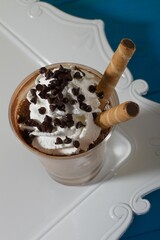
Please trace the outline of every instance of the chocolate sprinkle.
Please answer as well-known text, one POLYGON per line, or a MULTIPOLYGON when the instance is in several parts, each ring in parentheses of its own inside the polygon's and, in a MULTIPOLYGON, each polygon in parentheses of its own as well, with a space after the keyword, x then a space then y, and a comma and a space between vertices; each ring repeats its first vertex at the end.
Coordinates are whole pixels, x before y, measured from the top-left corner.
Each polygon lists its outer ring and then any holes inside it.
POLYGON ((74 96, 78 96, 79 94, 79 92, 80 88, 72 88, 72 92, 74 96))
POLYGON ((92 93, 94 93, 96 90, 96 86, 94 85, 90 85, 88 88, 88 90, 92 93))
POLYGON ((79 121, 76 123, 76 127, 77 129, 85 126, 81 121, 79 121))
POLYGON ((21 134, 22 136, 25 140, 27 144, 31 144, 33 139, 34 138, 30 136, 30 132, 26 130, 22 131, 21 130, 21 134))
POLYGON ((98 114, 95 112, 92 113, 93 119, 97 119, 96 118, 98 114))
POLYGON ((52 78, 53 76, 53 72, 50 70, 48 70, 45 74, 46 80, 48 80, 52 78))
POLYGON ((36 85, 36 90, 38 91, 42 91, 43 89, 43 85, 39 84, 36 85))
POLYGON ((89 145, 89 149, 91 149, 95 147, 97 145, 93 143, 92 143, 89 145))
POLYGON ((57 118, 55 118, 53 122, 54 122, 54 126, 60 126, 61 124, 61 120, 57 118))
POLYGON ((49 104, 53 104, 55 101, 55 97, 51 96, 50 94, 47 99, 49 104))
POLYGON ((48 127, 47 131, 50 133, 53 131, 54 127, 52 125, 48 125, 48 127))
POLYGON ((58 88, 54 88, 53 90, 52 88, 51 95, 51 96, 55 96, 59 93, 59 89, 58 88))
POLYGON ((68 81, 72 81, 72 77, 69 71, 65 76, 64 79, 65 80, 68 82, 68 81))
POLYGON ((57 86, 60 86, 62 84, 64 76, 64 74, 60 74, 59 76, 58 74, 58 77, 55 82, 56 87, 57 86))
POLYGON ((46 92, 42 90, 39 94, 39 95, 42 99, 46 99, 46 92))
POLYGON ((68 121, 73 120, 73 118, 72 114, 69 114, 69 113, 65 115, 65 117, 68 121))
POLYGON ((57 137, 56 140, 55 144, 63 144, 63 142, 61 138, 59 137, 57 137))
POLYGON ((52 123, 52 118, 50 116, 46 115, 44 119, 44 122, 48 122, 46 123, 50 124, 52 123))
POLYGON ((45 67, 41 67, 39 70, 40 74, 43 74, 47 72, 47 68, 45 67))
POLYGON ((42 132, 48 132, 47 128, 48 130, 48 126, 47 122, 43 121, 45 122, 41 122, 43 123, 37 128, 42 132))
POLYGON ((87 112, 91 112, 92 110, 91 106, 86 104, 87 103, 81 102, 80 103, 80 109, 86 111, 87 112))
POLYGON ((38 127, 39 126, 39 122, 33 119, 27 119, 25 123, 26 124, 29 126, 33 126, 38 127))
POLYGON ((36 89, 30 89, 30 91, 33 97, 36 96, 36 89))
POLYGON ((56 108, 56 105, 52 104, 49 105, 51 106, 49 106, 51 111, 54 112, 56 108))
POLYGON ((65 73, 70 72, 70 69, 64 68, 60 63, 60 66, 59 71, 65 73))
POLYGON ((81 94, 77 96, 77 100, 80 102, 84 101, 85 100, 85 96, 82 94, 81 94))
POLYGON ((97 92, 96 94, 98 98, 102 99, 104 96, 104 92, 102 90, 101 92, 97 92))
POLYGON ((76 66, 75 65, 75 70, 77 70, 82 73, 83 76, 85 76, 85 74, 81 69, 76 66))
POLYGON ((86 103, 80 102, 80 108, 81 110, 85 110, 85 109, 87 105, 86 103))
POLYGON ((37 103, 37 96, 34 96, 30 101, 35 104, 37 103))
POLYGON ((66 97, 64 98, 63 99, 63 103, 67 104, 69 101, 70 100, 66 97))
POLYGON ((62 106, 63 102, 63 100, 59 99, 61 98, 56 97, 54 103, 58 106, 56 107, 61 106, 62 106))
POLYGON ((52 124, 46 121, 44 121, 41 125, 41 129, 44 133, 45 132, 51 133, 52 132, 54 128, 52 124))
POLYGON ((74 78, 79 79, 83 77, 81 75, 80 72, 75 72, 74 77, 74 78))
POLYGON ((74 121, 72 120, 70 120, 66 122, 66 124, 69 128, 73 126, 74 125, 74 121))
POLYGON ((66 126, 66 122, 62 120, 61 121, 60 127, 63 128, 67 127, 66 126))
POLYGON ((72 141, 72 139, 66 136, 65 140, 64 138, 64 143, 66 144, 70 144, 72 141))
POLYGON ((73 105, 77 103, 77 100, 73 99, 69 99, 71 100, 69 101, 71 105, 73 105))
POLYGON ((38 109, 39 113, 43 115, 46 113, 46 108, 44 107, 42 107, 38 109))
POLYGON ((75 148, 79 148, 80 144, 78 140, 74 140, 76 141, 73 141, 73 145, 75 148))
POLYGON ((86 113, 87 112, 91 112, 92 111, 92 107, 89 105, 88 104, 85 108, 86 113))
POLYGON ((65 112, 65 104, 61 104, 63 105, 58 106, 58 110, 65 112))

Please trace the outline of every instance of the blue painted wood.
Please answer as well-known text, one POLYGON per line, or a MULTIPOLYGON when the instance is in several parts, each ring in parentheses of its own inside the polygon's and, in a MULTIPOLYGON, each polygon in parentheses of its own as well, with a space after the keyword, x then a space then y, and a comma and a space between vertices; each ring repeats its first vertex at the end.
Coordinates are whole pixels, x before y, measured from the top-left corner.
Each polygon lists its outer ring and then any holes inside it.
POLYGON ((124 0, 118 1, 120 0, 98 0, 100 1, 92 0, 59 0, 61 1, 53 0, 46 0, 46 2, 50 3, 57 7, 63 11, 76 16, 88 19, 102 19, 105 24, 105 31, 109 42, 113 50, 115 50, 120 41, 124 37, 128 37, 132 39, 136 44, 137 50, 134 56, 134 60, 130 62, 128 67, 131 71, 133 75, 134 79, 145 79, 148 83, 150 88, 149 93, 146 97, 150 99, 155 101, 160 102, 160 80, 159 82, 160 74, 160 49, 159 45, 160 39, 160 16, 159 12, 160 8, 160 0, 153 0, 129 0, 131 1, 124 0))
POLYGON ((151 193, 144 197, 151 203, 151 207, 149 212, 143 215, 136 216, 135 215, 132 223, 126 232, 121 238, 121 240, 132 239, 137 239, 143 240, 141 239, 159 240, 160 238, 160 190, 158 190, 156 191, 151 193))
POLYGON ((134 236, 130 238, 126 237, 128 238, 123 238, 123 240, 159 240, 160 238, 160 230, 156 230, 152 232, 147 232, 143 234, 137 235, 137 234, 134 236))
MULTIPOLYGON (((137 49, 133 59, 128 66, 135 80, 136 79, 143 79, 147 81, 149 85, 149 93, 145 96, 149 99, 160 103, 160 29, 160 0, 129 0, 131 1, 123 0, 70 0, 45 0, 45 2, 52 4, 63 11, 72 15, 88 19, 102 19, 105 24, 105 31, 108 40, 113 50, 115 50, 120 41, 124 37, 129 37, 136 43, 137 49)), ((144 197, 149 200, 151 204, 151 209, 147 214, 139 216, 135 216, 133 222, 126 232, 121 238, 123 240, 129 239, 136 240, 160 240, 160 189, 144 197)))

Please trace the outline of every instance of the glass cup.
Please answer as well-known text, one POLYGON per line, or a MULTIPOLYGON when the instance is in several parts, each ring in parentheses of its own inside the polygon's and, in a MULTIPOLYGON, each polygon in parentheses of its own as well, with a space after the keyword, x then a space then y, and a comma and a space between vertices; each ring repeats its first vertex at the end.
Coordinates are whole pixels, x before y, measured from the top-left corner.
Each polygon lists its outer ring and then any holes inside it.
MULTIPOLYGON (((18 86, 15 90, 11 98, 9 106, 9 118, 10 124, 15 134, 23 145, 25 145, 28 149, 30 151, 38 157, 51 177, 56 181, 66 185, 84 185, 96 176, 102 168, 104 161, 108 161, 106 154, 107 148, 107 143, 112 134, 114 127, 111 128, 108 134, 105 139, 93 148, 86 152, 74 155, 68 156, 55 156, 46 154, 39 151, 27 144, 20 133, 17 121, 17 111, 22 100, 25 99, 28 92, 34 85, 35 79, 39 74, 39 70, 36 70, 24 79, 18 86)), ((100 81, 102 77, 102 74, 98 72, 98 71, 87 66, 75 63, 59 63, 57 64, 53 64, 45 67, 49 69, 59 68, 60 64, 64 67, 69 68, 74 65, 81 69, 89 72, 95 75, 98 81, 100 81)), ((115 90, 110 98, 111 107, 116 105, 119 104, 118 96, 115 90)))

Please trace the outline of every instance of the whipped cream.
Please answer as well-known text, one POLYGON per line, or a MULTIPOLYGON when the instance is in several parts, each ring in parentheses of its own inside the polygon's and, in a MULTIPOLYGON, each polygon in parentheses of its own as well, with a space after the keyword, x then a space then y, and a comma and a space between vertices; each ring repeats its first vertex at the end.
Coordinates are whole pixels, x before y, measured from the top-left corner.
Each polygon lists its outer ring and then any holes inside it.
POLYGON ((96 76, 89 72, 80 69, 75 66, 68 67, 66 68, 60 65, 60 67, 52 70, 48 70, 44 67, 40 68, 40 73, 35 80, 35 86, 27 93, 27 99, 29 102, 29 119, 19 124, 21 131, 28 130, 30 138, 32 139, 32 146, 42 152, 53 155, 67 155, 76 154, 82 151, 87 151, 90 145, 96 141, 100 134, 101 128, 94 123, 94 116, 101 111, 99 108, 100 103, 99 98, 104 93, 96 93, 96 86, 98 82, 96 76))

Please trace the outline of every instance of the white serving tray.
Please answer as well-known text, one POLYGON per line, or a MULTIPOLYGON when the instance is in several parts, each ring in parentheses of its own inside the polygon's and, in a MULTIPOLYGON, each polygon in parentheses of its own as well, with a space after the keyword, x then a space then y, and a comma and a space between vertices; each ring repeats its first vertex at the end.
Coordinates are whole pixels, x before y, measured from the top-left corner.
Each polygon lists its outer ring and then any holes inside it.
POLYGON ((160 104, 153 102, 142 97, 148 90, 147 82, 140 80, 133 81, 132 76, 127 68, 116 88, 121 101, 132 100, 138 102, 141 109, 140 114, 137 118, 117 127, 109 143, 108 154, 112 170, 108 171, 105 166, 96 178, 88 186, 70 187, 61 185, 50 179, 40 162, 18 142, 9 125, 8 118, 8 106, 10 98, 17 84, 27 75, 34 70, 46 64, 69 61, 85 64, 97 69, 103 73, 113 53, 105 36, 103 28, 103 22, 99 20, 85 20, 68 15, 48 4, 32 0, 1 0, 0 5, 0 50, 1 82, 0 93, 1 105, 0 124, 1 128, 0 151, 0 239, 7 240, 65 240, 95 240, 118 239, 124 232, 132 221, 133 213, 140 214, 146 213, 150 207, 150 203, 141 197, 160 187, 160 104))

